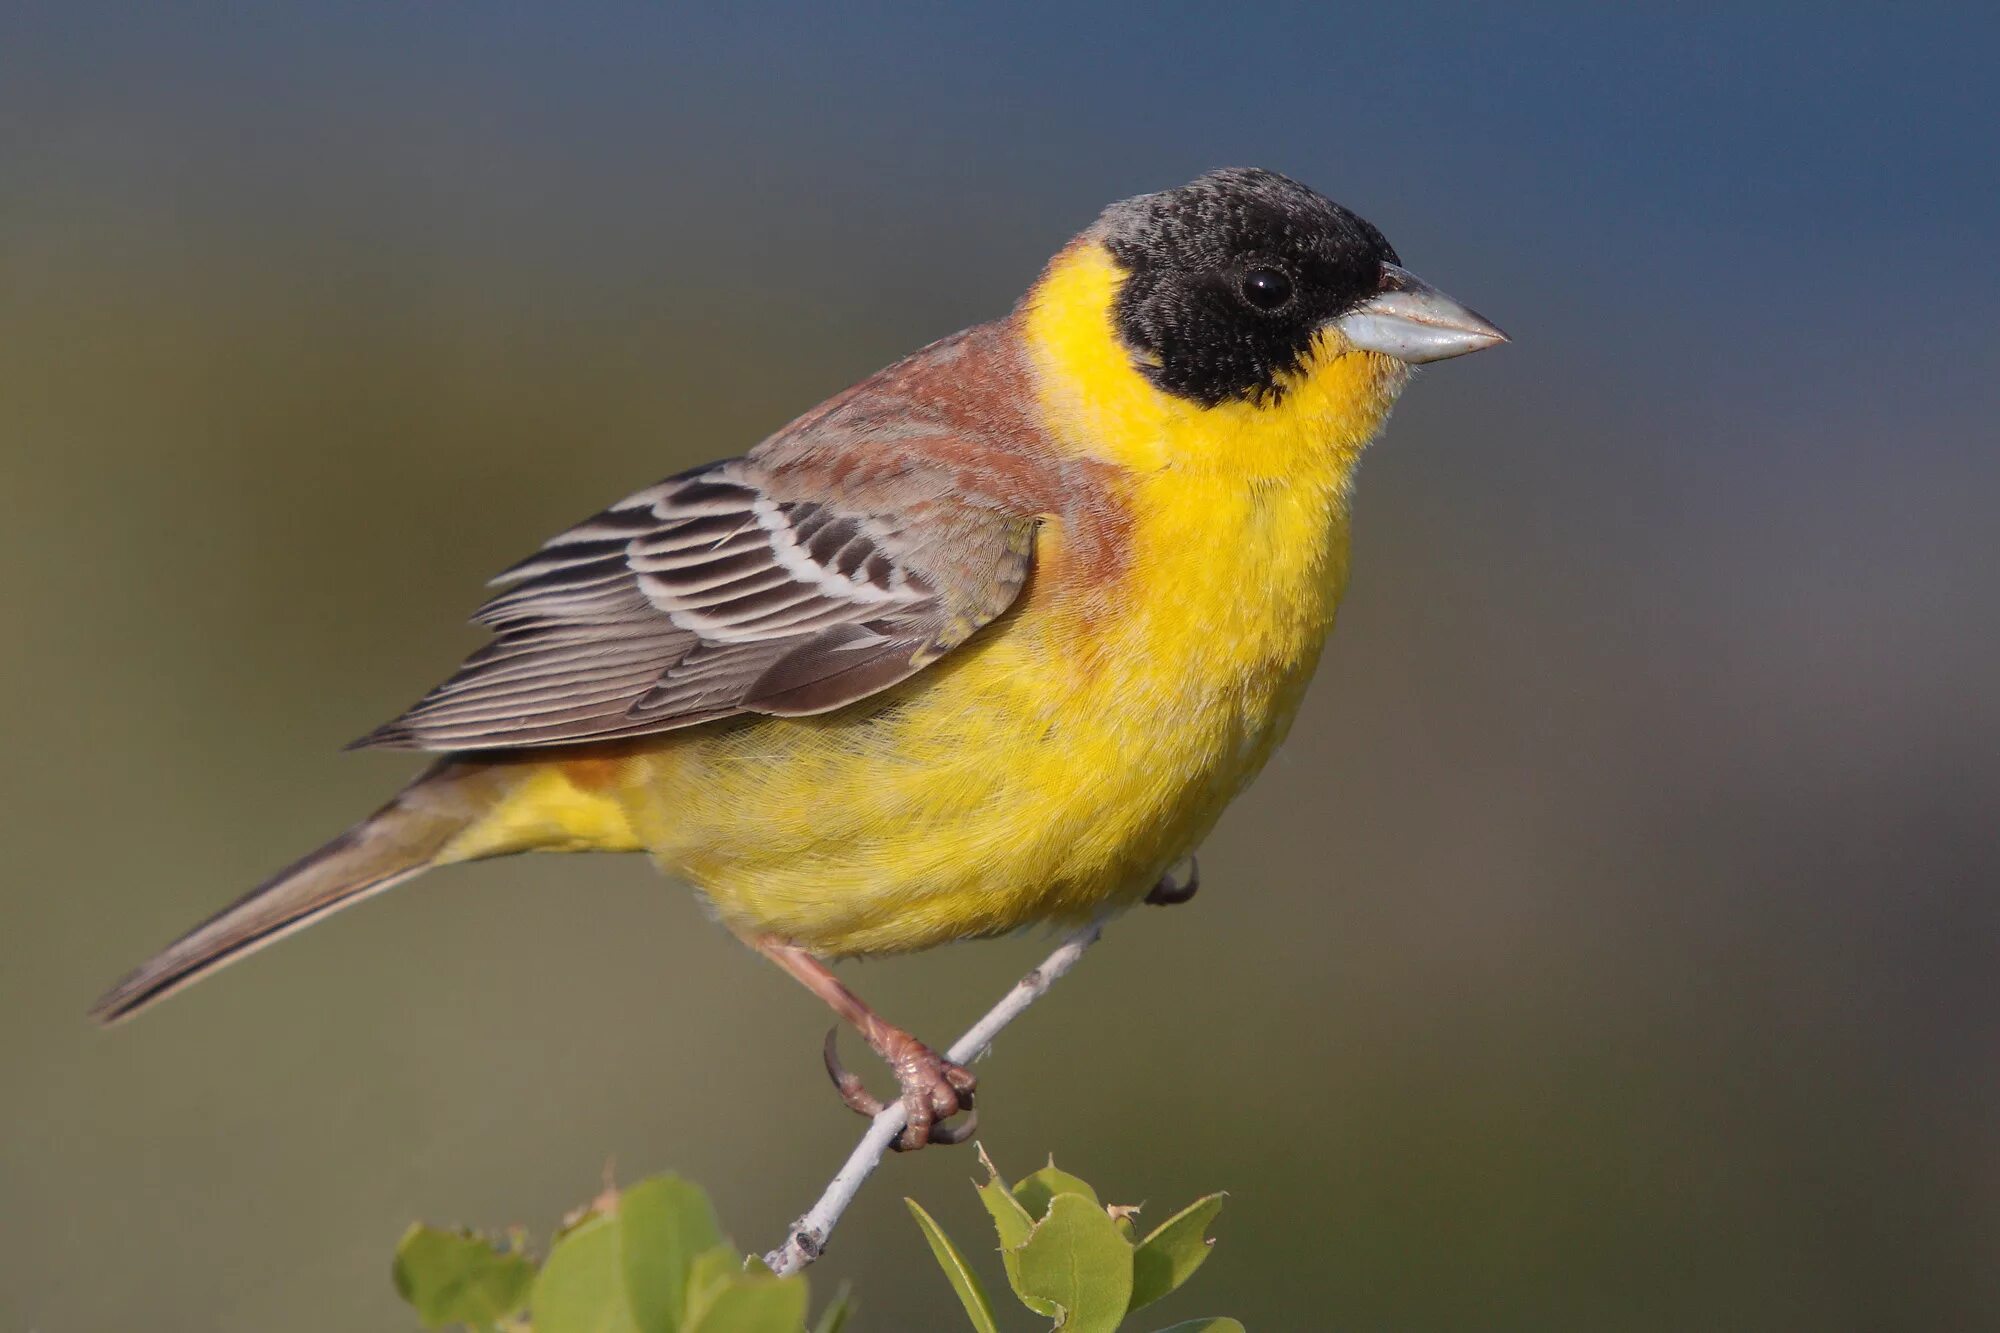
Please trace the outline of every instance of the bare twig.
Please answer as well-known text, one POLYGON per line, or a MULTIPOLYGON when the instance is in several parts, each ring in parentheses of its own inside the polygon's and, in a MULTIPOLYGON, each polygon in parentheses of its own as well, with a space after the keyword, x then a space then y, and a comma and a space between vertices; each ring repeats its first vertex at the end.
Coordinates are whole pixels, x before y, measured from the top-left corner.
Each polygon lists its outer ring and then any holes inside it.
MULTIPOLYGON (((799 1271, 821 1255, 835 1226, 904 1126, 907 1112, 898 1099, 875 1116, 863 1136, 814 1206, 793 1225, 783 1243, 763 1258, 772 1272, 782 1275, 799 1271)), ((948 1050, 946 1057, 957 1064, 970 1064, 983 1056, 998 1033, 1049 990, 1053 983, 1065 975, 1100 936, 1103 923, 1101 917, 1069 936, 1037 967, 1025 976, 948 1050)))

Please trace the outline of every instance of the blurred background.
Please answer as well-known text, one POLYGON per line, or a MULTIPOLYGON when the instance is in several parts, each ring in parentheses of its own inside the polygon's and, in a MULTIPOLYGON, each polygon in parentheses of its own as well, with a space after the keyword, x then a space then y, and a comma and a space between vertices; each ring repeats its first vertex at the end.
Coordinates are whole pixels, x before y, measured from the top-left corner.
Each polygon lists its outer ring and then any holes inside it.
MULTIPOLYGON (((1361 478, 1353 593, 1291 744, 1210 842, 1192 906, 1133 915, 985 1065, 986 1145, 1015 1174, 1054 1154, 1114 1197, 1165 1206, 1228 1188, 1216 1259, 1160 1316, 1231 1312, 1259 1330, 1966 1329, 2000 1327, 2000 920, 2000 520, 2000 130, 1996 20, 1948 10, 1746 6, 1699 14, 1517 5, 937 12, 298 4, 247 12, 22 4, 0 10, 0 521, 7 613, 0 1027, 0 1324, 9 1329, 413 1329, 387 1280, 391 1246, 410 1219, 547 1228, 601 1179, 676 1167, 711 1186, 737 1239, 762 1250, 814 1196, 858 1131, 817 1068, 824 1013, 637 858, 530 859, 448 871, 307 933, 109 1034, 83 1020, 96 992, 182 928, 372 806, 412 768, 406 757, 335 753, 457 662, 482 579, 567 523, 672 470, 744 449, 803 408, 933 337, 1004 312, 1050 252, 1108 201, 1238 162, 1290 172, 1379 223, 1414 269, 1509 328, 1515 345, 1424 374, 1361 478)), ((866 1330, 943 1329, 959 1316, 899 1200, 912 1193, 969 1241, 983 1230, 964 1150, 890 1161, 812 1276, 856 1282, 866 1330)), ((884 1011, 948 1039, 1047 948, 1027 937, 847 969, 884 1011)))

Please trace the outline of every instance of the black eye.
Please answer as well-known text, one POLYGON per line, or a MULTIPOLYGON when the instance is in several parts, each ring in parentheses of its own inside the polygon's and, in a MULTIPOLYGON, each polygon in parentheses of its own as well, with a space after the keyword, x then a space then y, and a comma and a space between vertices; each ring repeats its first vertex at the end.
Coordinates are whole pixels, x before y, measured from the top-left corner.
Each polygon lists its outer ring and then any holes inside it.
POLYGON ((1244 300, 1256 309, 1267 312, 1279 310, 1291 301, 1294 289, 1291 279, 1281 271, 1269 268, 1256 268, 1248 271, 1242 279, 1241 292, 1244 300))

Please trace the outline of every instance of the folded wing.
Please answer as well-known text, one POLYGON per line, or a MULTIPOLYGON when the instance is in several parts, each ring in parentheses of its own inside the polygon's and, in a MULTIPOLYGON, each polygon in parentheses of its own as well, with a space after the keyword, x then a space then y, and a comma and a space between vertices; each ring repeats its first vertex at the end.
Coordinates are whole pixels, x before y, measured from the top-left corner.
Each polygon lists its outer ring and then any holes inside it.
POLYGON ((456 751, 575 743, 656 733, 740 713, 804 715, 836 708, 903 680, 1004 612, 1027 577, 1036 521, 956 499, 950 477, 906 461, 881 468, 863 484, 842 486, 797 465, 776 471, 752 455, 687 472, 640 492, 556 537, 494 580, 502 589, 474 615, 496 636, 406 713, 356 742, 356 746, 456 751))

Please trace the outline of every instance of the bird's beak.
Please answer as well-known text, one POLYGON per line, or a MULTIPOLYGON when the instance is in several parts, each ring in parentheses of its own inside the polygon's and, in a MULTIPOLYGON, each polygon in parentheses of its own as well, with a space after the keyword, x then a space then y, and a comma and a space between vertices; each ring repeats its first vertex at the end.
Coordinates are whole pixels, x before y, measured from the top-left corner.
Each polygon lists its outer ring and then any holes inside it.
POLYGON ((1377 352, 1414 365, 1451 358, 1507 342, 1507 336, 1490 322, 1398 266, 1384 263, 1381 291, 1332 322, 1355 348, 1377 352))

